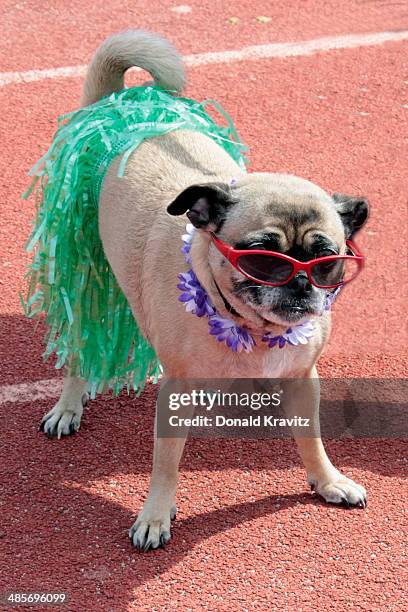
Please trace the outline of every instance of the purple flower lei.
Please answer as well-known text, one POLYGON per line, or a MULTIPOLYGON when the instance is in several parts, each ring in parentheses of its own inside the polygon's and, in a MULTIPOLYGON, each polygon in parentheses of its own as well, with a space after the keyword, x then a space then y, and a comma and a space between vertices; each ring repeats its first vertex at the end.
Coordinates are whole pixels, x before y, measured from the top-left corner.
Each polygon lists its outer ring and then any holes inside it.
MULTIPOLYGON (((184 303, 186 311, 201 317, 207 317, 210 329, 209 333, 215 337, 219 342, 223 342, 234 352, 251 352, 256 343, 252 335, 244 328, 226 317, 219 315, 210 297, 200 283, 191 267, 188 271, 178 275, 179 282, 177 286, 182 293, 178 298, 180 302, 184 303)), ((315 327, 313 321, 308 321, 290 327, 281 335, 273 336, 270 331, 262 336, 262 340, 271 348, 277 346, 282 349, 288 344, 294 346, 301 344, 307 344, 310 337, 314 335, 315 327)), ((185 257, 186 264, 191 265, 190 249, 195 229, 192 224, 187 224, 186 233, 182 236, 183 246, 181 250, 185 257)), ((326 297, 325 311, 330 310, 332 304, 340 289, 340 287, 326 297)))

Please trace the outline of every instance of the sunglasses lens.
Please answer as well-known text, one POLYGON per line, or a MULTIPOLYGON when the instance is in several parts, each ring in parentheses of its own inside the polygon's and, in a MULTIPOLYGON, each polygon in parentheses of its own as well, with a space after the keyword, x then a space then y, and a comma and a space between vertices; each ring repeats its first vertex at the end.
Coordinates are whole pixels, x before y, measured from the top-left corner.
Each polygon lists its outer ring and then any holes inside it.
POLYGON ((268 255, 254 254, 239 256, 238 265, 241 270, 253 278, 263 282, 278 283, 276 284, 284 283, 290 276, 293 270, 293 266, 291 263, 280 258, 268 255))
POLYGON ((359 273, 359 268, 357 260, 353 259, 340 259, 315 264, 311 269, 311 276, 316 285, 323 287, 327 286, 327 287, 331 286, 352 280, 359 273))

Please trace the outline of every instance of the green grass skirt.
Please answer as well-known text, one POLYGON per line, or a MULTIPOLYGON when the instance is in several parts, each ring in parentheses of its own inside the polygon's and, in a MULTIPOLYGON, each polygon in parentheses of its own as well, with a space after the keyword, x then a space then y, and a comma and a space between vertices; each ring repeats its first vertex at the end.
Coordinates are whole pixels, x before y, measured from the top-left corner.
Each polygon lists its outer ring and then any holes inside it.
POLYGON ((244 149, 229 117, 218 104, 210 101, 199 103, 188 99, 175 97, 156 87, 134 87, 111 95, 90 106, 61 117, 51 148, 30 172, 34 179, 24 198, 35 193, 37 216, 26 250, 35 252, 28 274, 29 286, 27 298, 21 300, 26 314, 29 318, 45 313, 46 329, 44 359, 56 353, 56 369, 68 363, 72 374, 89 381, 92 396, 108 387, 116 394, 125 386, 140 393, 148 376, 156 378, 160 372, 160 364, 153 348, 141 334, 128 303, 115 278, 105 256, 98 230, 98 204, 101 185, 109 165, 116 156, 123 155, 117 175, 123 177, 128 158, 144 139, 160 135, 176 129, 188 129, 204 133, 222 147, 241 167, 245 167, 244 149), (219 125, 204 109, 210 103, 223 115, 228 125, 219 125))

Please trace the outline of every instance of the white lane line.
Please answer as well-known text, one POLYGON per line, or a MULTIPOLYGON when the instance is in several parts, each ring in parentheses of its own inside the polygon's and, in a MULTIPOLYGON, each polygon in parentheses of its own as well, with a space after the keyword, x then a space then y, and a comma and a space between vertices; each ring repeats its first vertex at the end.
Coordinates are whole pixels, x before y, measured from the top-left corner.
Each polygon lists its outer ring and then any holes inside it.
MULTIPOLYGON (((279 58, 305 56, 319 52, 379 45, 389 42, 396 42, 408 40, 408 31, 389 31, 366 34, 352 34, 314 39, 300 42, 277 43, 249 46, 236 50, 187 55, 183 57, 185 64, 191 67, 213 64, 231 63, 236 61, 255 60, 271 58, 279 58)), ((12 84, 33 82, 48 79, 75 78, 84 76, 86 69, 86 65, 81 65, 56 68, 0 73, 0 87, 12 84)))
POLYGON ((0 73, 0 88, 10 84, 21 83, 26 83, 44 80, 47 79, 74 78, 80 77, 85 75, 87 66, 76 66, 55 68, 38 70, 31 70, 23 72, 8 72, 0 73))
POLYGON ((54 378, 53 379, 41 380, 34 382, 0 386, 0 405, 6 403, 21 403, 41 400, 42 399, 57 397, 60 393, 62 389, 62 379, 54 378))
POLYGON ((187 66, 198 66, 208 64, 227 63, 235 61, 264 59, 276 57, 291 57, 311 55, 320 51, 327 51, 339 49, 349 49, 368 46, 380 45, 387 42, 395 42, 408 40, 408 31, 403 31, 399 32, 381 32, 369 34, 351 34, 342 36, 321 38, 300 42, 277 43, 244 47, 243 49, 237 50, 218 52, 214 52, 185 56, 184 60, 187 66))

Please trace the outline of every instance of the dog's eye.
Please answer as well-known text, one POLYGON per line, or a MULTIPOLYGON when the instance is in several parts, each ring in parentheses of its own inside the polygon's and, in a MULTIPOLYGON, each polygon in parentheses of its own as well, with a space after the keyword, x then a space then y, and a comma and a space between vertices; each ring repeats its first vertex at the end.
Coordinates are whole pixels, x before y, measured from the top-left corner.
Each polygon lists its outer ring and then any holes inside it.
POLYGON ((320 251, 316 257, 318 258, 323 257, 335 255, 337 255, 337 253, 333 250, 327 249, 323 249, 325 250, 320 251))

